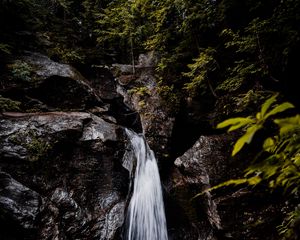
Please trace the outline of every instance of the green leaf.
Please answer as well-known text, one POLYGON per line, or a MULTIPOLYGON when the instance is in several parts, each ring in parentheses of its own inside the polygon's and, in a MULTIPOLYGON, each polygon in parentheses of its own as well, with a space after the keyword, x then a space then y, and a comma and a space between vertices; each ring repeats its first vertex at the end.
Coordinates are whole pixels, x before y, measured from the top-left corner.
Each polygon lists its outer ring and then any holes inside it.
POLYGON ((266 102, 262 105, 260 117, 263 118, 264 118, 265 115, 268 110, 273 103, 275 102, 278 95, 279 94, 276 94, 274 95, 265 101, 266 102))
MULTIPOLYGON (((227 127, 231 125, 236 125, 242 123, 240 122, 244 122, 246 123, 245 125, 249 123, 250 123, 250 118, 249 118, 237 117, 239 118, 234 118, 228 119, 218 124, 217 127, 218 129, 227 127)), ((252 119, 251 121, 253 121, 252 119)))
POLYGON ((235 156, 243 147, 247 142, 249 144, 251 142, 254 135, 258 130, 262 128, 262 126, 260 125, 254 125, 250 127, 249 127, 246 132, 242 137, 238 139, 239 140, 235 143, 234 148, 232 152, 232 156, 235 156))
POLYGON ((235 125, 232 125, 228 130, 228 132, 233 131, 240 128, 255 122, 253 119, 249 118, 246 118, 244 119, 239 123, 235 125))
POLYGON ((268 138, 264 141, 263 148, 264 150, 268 152, 272 152, 273 151, 275 146, 275 142, 273 138, 268 138))
POLYGON ((217 189, 224 187, 226 187, 232 185, 239 185, 243 184, 248 183, 248 179, 230 179, 230 180, 223 182, 213 187, 209 188, 194 196, 191 200, 193 200, 198 197, 203 195, 208 192, 210 192, 217 189))
POLYGON ((286 102, 284 103, 283 103, 277 106, 269 112, 266 114, 264 118, 266 119, 271 116, 276 114, 287 110, 288 109, 294 108, 294 105, 290 104, 292 103, 286 102))
POLYGON ((248 178, 247 181, 249 185, 256 185, 262 181, 262 178, 258 176, 253 176, 255 177, 248 178))
POLYGON ((296 116, 288 118, 280 119, 275 119, 274 121, 278 126, 279 124, 280 130, 280 135, 283 136, 287 134, 295 132, 299 132, 300 130, 300 115, 296 115, 296 116))
POLYGON ((1 43, 0 44, 0 53, 1 51, 7 54, 11 54, 11 46, 7 44, 1 43))

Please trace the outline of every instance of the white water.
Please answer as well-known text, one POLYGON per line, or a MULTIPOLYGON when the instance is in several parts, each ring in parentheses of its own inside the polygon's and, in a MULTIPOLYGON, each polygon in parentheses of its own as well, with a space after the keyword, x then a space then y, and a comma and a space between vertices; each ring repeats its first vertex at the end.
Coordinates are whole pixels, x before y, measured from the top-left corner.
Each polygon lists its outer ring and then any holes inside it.
POLYGON ((125 130, 130 140, 137 161, 134 179, 134 185, 133 194, 128 208, 127 219, 127 225, 126 240, 168 240, 166 222, 160 177, 156 160, 153 151, 151 150, 143 137, 127 129, 125 130))

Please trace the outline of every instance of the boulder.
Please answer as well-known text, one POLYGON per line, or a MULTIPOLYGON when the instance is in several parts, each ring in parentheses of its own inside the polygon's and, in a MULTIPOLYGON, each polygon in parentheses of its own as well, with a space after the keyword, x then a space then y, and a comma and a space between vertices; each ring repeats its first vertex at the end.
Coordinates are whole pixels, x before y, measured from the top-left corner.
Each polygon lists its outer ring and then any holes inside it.
POLYGON ((218 239, 279 239, 278 232, 275 227, 281 224, 280 220, 282 215, 287 211, 288 205, 288 201, 275 192, 271 194, 265 187, 248 187, 245 185, 224 188, 211 192, 205 192, 205 190, 231 179, 243 178, 244 169, 248 166, 245 159, 251 159, 251 153, 246 156, 243 152, 234 158, 231 157, 232 143, 236 141, 237 136, 230 134, 220 134, 218 135, 200 136, 196 143, 181 156, 176 159, 171 178, 168 183, 167 187, 170 196, 184 211, 201 232, 203 228, 201 215, 205 214, 214 235, 218 239), (195 195, 204 191, 204 193, 194 199, 195 195))
POLYGON ((21 107, 24 111, 35 111, 64 110, 68 109, 79 110, 84 110, 96 105, 103 105, 101 99, 89 84, 87 80, 74 68, 67 64, 63 64, 53 61, 44 55, 37 53, 27 52, 27 53, 16 58, 12 63, 7 65, 7 72, 2 76, 5 80, 0 89, 0 94, 23 103, 21 107))
POLYGON ((16 234, 18 238, 23 235, 29 239, 44 239, 48 238, 55 239, 117 239, 121 233, 124 216, 126 197, 128 190, 129 177, 127 170, 122 167, 122 158, 125 151, 125 140, 122 128, 90 113, 74 112, 50 112, 46 113, 2 113, 1 120, 0 143, 2 147, 0 153, 0 169, 10 174, 0 178, 0 185, 10 189, 17 189, 16 195, 9 196, 2 190, 1 195, 0 218, 1 223, 6 222, 7 229, 13 229, 18 226, 21 230, 16 233, 12 231, 6 236, 8 240, 16 234), (3 212, 11 212, 13 221, 7 221, 8 217, 3 212), (8 207, 13 205, 19 212, 13 210, 8 207), (31 211, 25 212, 27 204, 31 211), (24 232, 26 228, 30 228, 30 233, 24 232), (15 178, 18 182, 10 179, 15 178), (8 205, 9 201, 13 204, 8 205))
POLYGON ((39 214, 42 203, 42 199, 40 195, 36 192, 30 189, 14 179, 8 174, 4 172, 0 172, 0 206, 1 218, 5 218, 8 222, 12 222, 16 225, 16 229, 32 230, 36 227, 38 214, 39 214))

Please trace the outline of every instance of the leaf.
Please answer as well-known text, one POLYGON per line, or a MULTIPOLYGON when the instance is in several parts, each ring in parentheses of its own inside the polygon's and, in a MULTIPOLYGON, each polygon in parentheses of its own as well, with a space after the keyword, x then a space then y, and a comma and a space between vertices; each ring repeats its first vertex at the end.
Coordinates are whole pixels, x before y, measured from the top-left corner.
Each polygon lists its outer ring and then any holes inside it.
POLYGON ((235 125, 232 125, 228 130, 228 132, 233 131, 247 125, 256 122, 252 119, 250 118, 246 118, 239 123, 235 125))
POLYGON ((274 95, 265 101, 263 105, 262 105, 260 117, 263 118, 264 118, 265 115, 267 111, 270 107, 272 104, 273 103, 275 102, 278 95, 279 94, 276 94, 274 95))
MULTIPOLYGON (((239 118, 234 118, 228 119, 218 124, 217 127, 218 129, 227 127, 231 125, 236 125, 241 123, 242 122, 246 122, 245 126, 247 123, 251 123, 249 122, 250 118, 237 117, 239 118)), ((251 121, 253 121, 252 119, 251 121)))
POLYGON ((268 138, 264 141, 263 148, 264 150, 268 152, 272 152, 273 149, 274 151, 275 143, 275 142, 273 138, 268 138))
POLYGON ((1 43, 0 44, 0 53, 1 51, 7 54, 11 54, 11 46, 7 44, 1 43))
POLYGON ((254 135, 258 130, 262 128, 262 126, 260 125, 254 125, 250 127, 249 127, 246 132, 242 137, 238 139, 239 140, 235 143, 234 148, 232 152, 232 156, 235 156, 243 147, 247 142, 249 144, 251 142, 254 135))
POLYGON ((191 200, 193 200, 198 197, 203 195, 208 192, 210 192, 217 189, 224 187, 231 186, 229 185, 234 185, 234 186, 243 184, 248 183, 248 179, 244 178, 246 179, 231 179, 227 181, 221 183, 213 187, 207 189, 201 192, 194 196, 191 200))
POLYGON ((274 121, 276 124, 280 126, 280 135, 283 136, 287 134, 295 132, 295 133, 300 131, 300 115, 296 115, 296 116, 288 118, 280 119, 275 119, 274 121))
POLYGON ((264 118, 266 119, 271 116, 284 111, 288 109, 294 108, 294 105, 288 102, 285 102, 277 106, 268 113, 266 114, 264 118))
POLYGON ((255 177, 248 178, 247 181, 249 185, 256 185, 262 181, 262 178, 258 176, 253 176, 255 177))

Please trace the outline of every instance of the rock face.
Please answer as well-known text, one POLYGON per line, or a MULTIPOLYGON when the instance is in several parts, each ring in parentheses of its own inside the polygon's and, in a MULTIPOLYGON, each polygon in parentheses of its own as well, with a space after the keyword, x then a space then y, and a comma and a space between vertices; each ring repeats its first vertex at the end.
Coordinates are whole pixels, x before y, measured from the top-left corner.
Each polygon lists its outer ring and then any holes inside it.
POLYGON ((113 71, 118 83, 118 91, 124 98, 124 102, 139 113, 141 120, 143 131, 150 147, 153 149, 157 156, 158 160, 161 164, 165 158, 169 157, 170 149, 170 142, 175 118, 169 114, 158 92, 157 80, 154 72, 157 61, 157 56, 152 52, 150 53, 140 55, 138 63, 133 69, 133 65, 127 65, 117 64, 113 65, 113 71))
POLYGON ((101 106, 102 100, 89 85, 84 77, 77 71, 69 65, 57 63, 45 56, 37 53, 30 53, 19 57, 8 66, 7 75, 8 80, 3 82, 2 88, 0 92, 5 96, 11 97, 14 99, 22 102, 22 108, 27 111, 33 111, 66 110, 70 109, 77 110, 83 110, 95 105, 101 106))
POLYGON ((236 139, 236 136, 225 134, 219 135, 201 136, 191 149, 187 151, 180 157, 176 159, 172 175, 168 184, 168 190, 171 196, 184 211, 201 232, 203 228, 203 221, 199 216, 206 214, 209 223, 208 228, 213 229, 213 236, 219 239, 279 239, 276 226, 280 225, 280 218, 287 208, 287 203, 275 193, 271 195, 264 189, 259 188, 253 189, 243 185, 233 188, 228 188, 213 192, 213 196, 209 193, 201 195, 193 201, 187 201, 187 196, 190 198, 212 186, 214 186, 230 179, 242 178, 246 164, 245 159, 251 159, 251 156, 244 156, 234 159, 230 158, 231 150, 230 144, 236 139))
POLYGON ((123 223, 126 196, 128 189, 128 174, 121 164, 125 146, 123 132, 119 127, 91 114, 74 112, 67 113, 59 112, 51 112, 47 113, 23 114, 10 113, 2 115, 1 124, 1 157, 0 166, 2 171, 1 175, 0 203, 2 220, 7 228, 13 229, 17 226, 18 231, 11 231, 12 237, 18 238, 24 234, 31 239, 112 239, 116 238, 123 223), (6 219, 11 219, 11 224, 7 223, 6 219))
MULTIPOLYGON (((206 193, 194 199, 193 197, 211 187, 211 182, 214 184, 222 178, 221 173, 228 171, 227 167, 229 167, 228 160, 229 153, 227 145, 232 139, 228 136, 223 135, 219 136, 201 136, 192 148, 191 148, 180 157, 178 157, 174 163, 175 167, 172 171, 167 187, 170 196, 180 208, 185 216, 192 224, 198 233, 201 239, 216 239, 218 233, 221 229, 221 224, 220 219, 215 202, 214 202, 210 193, 206 193)), ((198 239, 194 237, 190 239, 198 239)))
MULTIPOLYGON (((130 178, 128 169, 134 168, 134 163, 123 162, 130 154, 124 132, 124 126, 131 128, 138 132, 144 131, 147 140, 158 158, 162 175, 169 239, 175 240, 260 239, 274 240, 278 238, 275 227, 280 224, 280 216, 289 206, 274 193, 271 198, 263 189, 250 189, 245 186, 203 194, 193 199, 200 192, 229 179, 241 177, 245 168, 244 159, 251 159, 251 156, 242 156, 234 160, 230 159, 230 145, 237 138, 226 134, 216 135, 205 127, 209 122, 209 117, 203 118, 198 114, 207 114, 207 110, 199 109, 193 110, 196 114, 189 120, 190 110, 183 113, 177 123, 166 109, 159 95, 154 70, 157 59, 153 53, 140 56, 139 62, 135 67, 117 64, 113 66, 114 77, 106 66, 85 67, 79 72, 69 65, 57 63, 43 55, 34 53, 28 53, 12 61, 1 74, 0 87, 0 132, 0 239, 8 240, 27 239, 48 239, 117 240, 122 239, 124 216, 130 195, 130 178), (174 155, 182 155, 175 160, 170 158, 170 149, 172 141, 177 143, 172 147, 181 145, 174 155), (205 136, 199 136, 199 130, 206 129, 205 136), (180 128, 188 122, 193 123, 191 127, 180 128), (199 126, 198 130, 194 132, 193 126, 199 126), (198 118, 204 121, 198 124, 198 118)), ((194 101, 191 109, 199 105, 194 101)))
POLYGON ((129 178, 128 171, 122 167, 122 161, 125 150, 126 142, 122 127, 115 123, 129 124, 131 120, 125 114, 134 112, 123 103, 123 97, 116 92, 114 80, 105 69, 98 69, 89 80, 84 77, 76 70, 69 65, 57 63, 40 54, 29 53, 20 57, 9 66, 6 74, 1 76, 7 81, 2 81, 0 87, 0 93, 4 98, 18 103, 13 109, 22 112, 4 112, 0 114, 0 239, 7 239, 119 239, 121 235, 128 190, 129 178))
POLYGON ((107 120, 113 122, 117 122, 122 125, 127 126, 141 132, 141 128, 138 114, 131 109, 123 102, 123 98, 116 90, 116 83, 110 71, 104 67, 86 67, 83 71, 85 77, 74 68, 69 65, 55 62, 43 55, 38 53, 27 52, 27 53, 17 57, 5 66, 4 72, 0 74, 1 79, 5 79, 0 82, 0 103, 4 105, 0 107, 0 111, 10 111, 33 112, 66 111, 81 111, 90 112, 107 120))
POLYGON ((26 187, 12 178, 9 174, 0 171, 0 182, 1 186, 0 199, 0 205, 1 211, 4 217, 7 217, 10 221, 15 222, 26 231, 35 229, 35 223, 42 204, 42 199, 40 195, 36 192, 26 187))

